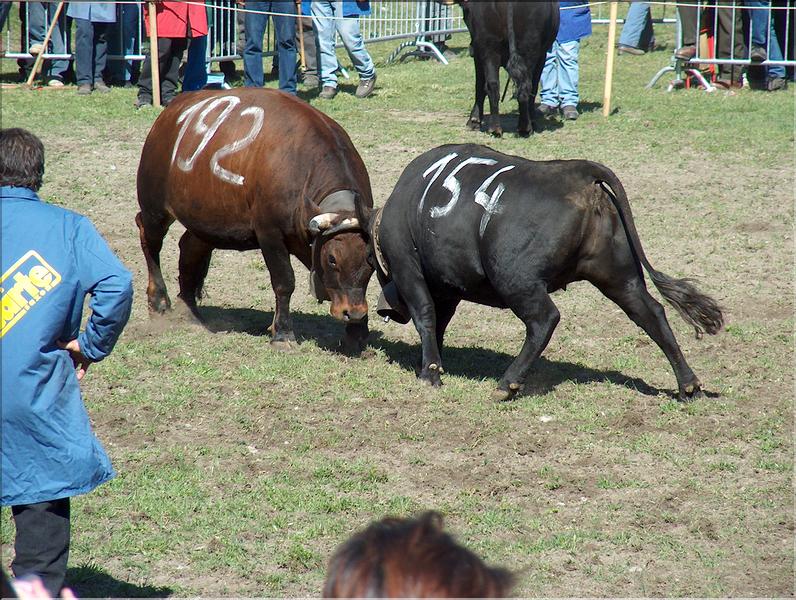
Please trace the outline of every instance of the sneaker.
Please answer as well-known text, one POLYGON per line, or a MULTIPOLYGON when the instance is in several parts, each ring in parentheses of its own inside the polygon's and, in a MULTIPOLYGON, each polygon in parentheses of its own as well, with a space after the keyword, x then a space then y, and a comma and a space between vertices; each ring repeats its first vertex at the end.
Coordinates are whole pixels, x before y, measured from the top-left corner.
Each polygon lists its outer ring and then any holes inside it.
POLYGON ((323 86, 323 87, 319 95, 320 98, 328 100, 333 99, 337 95, 338 91, 338 87, 328 86, 323 86))
POLYGON ((44 48, 43 44, 41 43, 34 43, 29 47, 28 52, 32 55, 37 55, 43 52, 44 48))
POLYGON ((577 120, 579 116, 579 113, 577 109, 574 105, 567 105, 562 107, 562 113, 564 118, 568 120, 577 120))
POLYGON ((639 48, 623 44, 618 44, 617 48, 618 54, 640 55, 644 55, 645 51, 639 48))
POLYGON ((783 90, 787 89, 788 82, 785 78, 779 77, 776 77, 769 79, 766 85, 766 91, 774 91, 783 90))
POLYGON ((303 79, 303 83, 307 88, 314 89, 318 88, 320 82, 318 76, 312 75, 306 76, 306 74, 303 79))
POLYGON ((767 53, 764 47, 757 46, 753 46, 750 54, 750 58, 751 62, 756 63, 761 63, 767 60, 767 53))
POLYGON ((152 99, 142 98, 138 97, 134 103, 134 107, 138 110, 147 108, 152 106, 152 99))
POLYGON ((539 103, 538 110, 541 115, 545 117, 554 115, 557 113, 558 107, 542 103, 539 103))
POLYGON ((94 90, 100 93, 108 93, 111 91, 109 87, 103 82, 105 81, 99 81, 94 83, 94 90))
POLYGON ((63 88, 64 84, 62 80, 57 78, 54 78, 49 80, 47 85, 50 87, 57 88, 63 88))
POLYGON ((365 98, 372 94, 375 85, 376 79, 376 74, 370 79, 364 80, 360 80, 359 84, 355 93, 355 96, 360 99, 365 98))
POLYGON ((685 61, 689 61, 696 56, 696 45, 688 45, 677 49, 674 54, 675 59, 685 61))
POLYGON ((90 84, 80 84, 77 89, 77 94, 80 95, 89 95, 92 93, 92 89, 90 84))

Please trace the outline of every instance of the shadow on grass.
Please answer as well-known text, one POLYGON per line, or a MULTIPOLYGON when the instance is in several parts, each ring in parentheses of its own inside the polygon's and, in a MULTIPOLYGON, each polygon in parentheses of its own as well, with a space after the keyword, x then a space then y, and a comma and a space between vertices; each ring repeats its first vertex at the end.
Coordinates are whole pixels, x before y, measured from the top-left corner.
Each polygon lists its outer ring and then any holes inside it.
POLYGON ((75 593, 78 598, 162 598, 170 596, 173 592, 171 588, 164 586, 138 585, 116 579, 101 569, 93 565, 86 565, 68 569, 66 578, 67 584, 75 593))
MULTIPOLYGON (((631 389, 647 396, 665 395, 674 399, 677 395, 675 390, 666 390, 651 386, 639 378, 629 377, 616 370, 596 370, 582 364, 560 361, 552 361, 543 356, 536 360, 521 395, 543 395, 552 391, 560 384, 566 382, 581 384, 597 382, 606 382, 631 389)), ((497 382, 516 356, 483 348, 471 347, 444 347, 442 352, 445 371, 449 374, 475 379, 493 379, 497 382)), ((416 372, 420 351, 419 345, 410 345, 405 343, 383 339, 370 339, 370 346, 383 350, 389 359, 409 371, 416 372)), ((717 394, 705 393, 709 397, 717 397, 717 394)))
MULTIPOLYGON (((267 330, 273 319, 273 312, 246 308, 226 308, 211 306, 201 306, 199 310, 204 327, 213 333, 233 332, 265 337, 270 342, 270 335, 267 330)), ((314 340, 320 349, 333 352, 341 352, 339 343, 345 332, 345 325, 331 316, 304 313, 299 311, 291 311, 294 329, 297 341, 314 340)), ((368 339, 370 343, 381 337, 381 332, 371 331, 368 339)))
MULTIPOLYGON (((641 379, 627 376, 617 370, 596 370, 582 364, 550 360, 542 356, 534 364, 522 395, 545 395, 564 382, 583 384, 598 382, 606 382, 631 389, 647 396, 665 395, 673 399, 677 398, 677 389, 661 389, 650 385, 641 379)), ((477 347, 459 347, 445 346, 443 350, 443 359, 446 372, 450 374, 475 379, 494 379, 496 383, 514 359, 514 355, 477 347)), ((228 308, 205 306, 200 308, 204 326, 212 333, 235 332, 268 338, 267 329, 273 318, 273 312, 244 308, 228 308)), ((292 312, 297 340, 314 340, 319 348, 332 352, 340 352, 339 341, 344 332, 344 325, 330 316, 292 312)), ((416 373, 420 354, 420 345, 385 339, 381 331, 371 331, 368 340, 368 345, 385 353, 390 361, 411 372, 416 373)), ((705 397, 716 398, 721 395, 703 390, 705 397)))

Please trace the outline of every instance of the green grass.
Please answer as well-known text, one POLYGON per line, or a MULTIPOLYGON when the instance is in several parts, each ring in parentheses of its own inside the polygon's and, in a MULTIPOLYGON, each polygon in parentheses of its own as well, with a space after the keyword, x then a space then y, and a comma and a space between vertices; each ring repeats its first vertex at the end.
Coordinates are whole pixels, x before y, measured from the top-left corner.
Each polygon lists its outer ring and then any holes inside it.
MULTIPOLYGON (((621 311, 584 282, 552 296, 563 317, 522 398, 496 406, 487 398, 522 344, 524 326, 509 312, 462 304, 450 326, 443 355, 446 371, 442 389, 429 389, 414 378, 419 339, 413 327, 371 320, 371 352, 354 360, 330 351, 343 328, 307 295, 306 272, 296 263, 297 290, 292 301, 300 347, 292 354, 273 351, 264 332, 273 314, 273 293, 259 253, 215 252, 202 308, 210 329, 148 320, 145 298, 146 275, 135 226, 135 177, 142 144, 159 110, 133 111, 133 89, 79 98, 70 87, 62 91, 2 89, 2 126, 28 127, 44 140, 48 159, 42 197, 88 215, 134 273, 136 294, 132 320, 111 357, 92 367, 82 387, 95 429, 113 460, 119 477, 75 501, 69 580, 81 596, 315 596, 320 592, 328 557, 352 532, 383 516, 438 509, 457 538, 489 562, 519 571, 518 596, 787 596, 793 595, 793 225, 794 87, 778 93, 666 91, 669 75, 650 91, 643 87, 669 59, 666 52, 617 57, 611 117, 601 117, 607 28, 597 27, 581 52, 582 117, 575 123, 553 123, 527 140, 515 137, 517 103, 507 100, 501 108, 507 133, 501 140, 464 130, 472 101, 473 75, 464 35, 449 42, 458 55, 447 67, 428 60, 384 64, 397 43, 372 45, 380 78, 375 95, 363 102, 352 97, 353 82, 331 103, 304 96, 346 128, 369 169, 377 205, 384 203, 406 163, 429 148, 445 143, 475 142, 534 160, 585 158, 611 166, 626 187, 645 252, 655 267, 673 276, 689 276, 724 305, 728 325, 721 335, 698 340, 672 309, 667 314, 681 348, 709 394, 686 405, 672 399, 675 379, 663 353, 621 311)), ((164 274, 173 298, 176 290, 176 229, 167 238, 163 254, 164 274)), ((0 520, 4 568, 12 557, 13 522, 4 508, 0 520)), ((673 48, 672 27, 657 27, 657 40, 673 48)), ((0 79, 13 78, 14 61, 2 60, 0 79)), ((374 280, 367 294, 372 306, 379 291, 374 280)))

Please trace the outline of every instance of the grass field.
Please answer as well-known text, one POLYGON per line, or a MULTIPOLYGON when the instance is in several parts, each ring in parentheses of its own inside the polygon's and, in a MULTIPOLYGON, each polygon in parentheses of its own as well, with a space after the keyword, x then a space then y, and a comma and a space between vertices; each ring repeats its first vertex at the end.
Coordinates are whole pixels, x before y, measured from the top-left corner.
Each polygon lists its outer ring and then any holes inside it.
MULTIPOLYGON (((265 331, 273 312, 273 294, 259 253, 216 252, 207 281, 203 328, 147 316, 145 267, 137 238, 135 174, 143 142, 159 111, 133 110, 134 90, 78 98, 74 86, 63 91, 2 89, 2 127, 25 126, 43 138, 48 154, 43 198, 89 215, 135 276, 136 299, 130 323, 111 357, 91 369, 82 387, 94 425, 118 472, 117 479, 74 501, 69 580, 80 596, 318 596, 329 554, 355 530, 387 514, 406 515, 427 509, 441 510, 452 533, 486 560, 519 572, 518 596, 794 596, 793 393, 794 86, 782 93, 666 91, 667 76, 651 91, 643 87, 668 60, 669 52, 617 57, 612 116, 601 117, 606 30, 599 26, 582 51, 582 117, 576 122, 553 122, 528 140, 515 137, 516 102, 504 102, 506 137, 494 139, 463 127, 472 102, 473 72, 465 35, 450 41, 458 56, 448 66, 415 60, 384 64, 395 43, 372 46, 380 77, 376 94, 364 102, 353 98, 354 80, 332 103, 305 96, 347 129, 370 171, 377 206, 384 203, 404 166, 418 154, 443 143, 472 141, 531 159, 586 158, 611 166, 626 187, 645 250, 655 267, 673 276, 691 276, 726 308, 726 331, 697 341, 672 309, 668 316, 684 353, 706 387, 706 396, 686 405, 673 400, 675 378, 660 349, 617 308, 585 282, 553 296, 563 317, 525 395, 510 403, 492 405, 487 397, 521 345, 524 327, 510 312, 463 304, 447 332, 445 385, 437 391, 417 382, 412 368, 419 349, 415 329, 371 318, 370 349, 363 358, 347 359, 331 349, 343 329, 308 295, 305 270, 296 262, 298 288, 292 304, 301 347, 293 354, 273 351, 265 331)), ((178 226, 174 225, 163 252, 164 272, 173 298, 176 294, 178 226)), ((3 567, 12 560, 13 522, 5 508, 1 515, 3 567)), ((658 27, 657 38, 672 47, 672 28, 658 27)), ((2 60, 3 80, 13 80, 14 62, 2 60)), ((380 290, 374 277, 367 296, 373 306, 380 290)))

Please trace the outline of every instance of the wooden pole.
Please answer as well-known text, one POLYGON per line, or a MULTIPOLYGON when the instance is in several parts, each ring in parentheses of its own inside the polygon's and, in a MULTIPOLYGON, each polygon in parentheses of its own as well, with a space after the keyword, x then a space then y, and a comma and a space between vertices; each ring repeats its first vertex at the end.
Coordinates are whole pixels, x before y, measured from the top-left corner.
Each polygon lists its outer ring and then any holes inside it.
POLYGON ((26 83, 30 88, 44 59, 44 55, 47 51, 48 45, 57 22, 65 2, 64 1, 60 1, 57 6, 54 16, 45 36, 42 46, 42 51, 38 53, 38 54, 26 83))
POLYGON ((300 69, 303 74, 306 70, 305 49, 304 41, 302 17, 302 9, 301 0, 296 0, 298 18, 297 19, 297 26, 299 30, 300 60, 300 69))
POLYGON ((153 106, 159 107, 161 103, 161 94, 160 83, 159 62, 158 39, 156 9, 156 3, 152 1, 148 2, 149 11, 150 37, 150 63, 152 79, 152 90, 153 106))
POLYGON ((615 51, 616 25, 618 10, 618 2, 613 0, 610 5, 610 9, 606 71, 605 84, 603 102, 603 116, 606 117, 610 115, 611 105, 612 85, 615 51))

